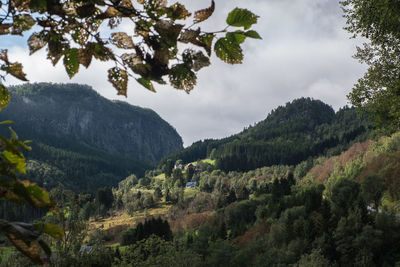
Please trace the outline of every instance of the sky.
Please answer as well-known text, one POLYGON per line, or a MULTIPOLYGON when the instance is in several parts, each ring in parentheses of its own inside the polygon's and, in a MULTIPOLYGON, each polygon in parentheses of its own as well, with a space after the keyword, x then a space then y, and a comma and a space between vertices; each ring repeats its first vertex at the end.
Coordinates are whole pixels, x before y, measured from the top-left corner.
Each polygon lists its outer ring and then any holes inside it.
MULTIPOLYGON (((0 42, 0 48, 8 47, 10 60, 21 62, 30 82, 40 82, 81 83, 90 85, 105 98, 122 100, 134 105, 152 109, 173 126, 183 138, 185 147, 196 141, 211 138, 222 138, 239 132, 250 125, 265 119, 269 112, 277 107, 300 97, 310 97, 321 100, 330 105, 336 110, 349 103, 346 96, 358 79, 362 76, 367 68, 351 58, 361 40, 350 39, 350 34, 343 30, 345 23, 338 0, 215 0, 217 9, 211 19, 203 25, 202 30, 212 31, 224 28, 227 14, 236 7, 247 8, 259 16, 258 24, 253 27, 262 36, 263 40, 247 39, 243 47, 245 57, 242 65, 232 65, 225 64, 213 55, 210 66, 199 71, 196 88, 189 94, 172 88, 168 86, 156 85, 157 94, 144 89, 132 79, 128 86, 128 98, 117 96, 115 90, 107 80, 107 69, 113 65, 109 63, 93 62, 87 70, 81 67, 80 71, 73 79, 69 79, 61 62, 54 68, 46 58, 45 48, 30 57, 26 44, 26 38, 12 37, 0 42)), ((211 2, 203 0, 180 0, 191 11, 208 7, 211 2)), ((7 84, 21 83, 9 77, 7 84)), ((168 1, 172 4, 176 1, 168 1)))

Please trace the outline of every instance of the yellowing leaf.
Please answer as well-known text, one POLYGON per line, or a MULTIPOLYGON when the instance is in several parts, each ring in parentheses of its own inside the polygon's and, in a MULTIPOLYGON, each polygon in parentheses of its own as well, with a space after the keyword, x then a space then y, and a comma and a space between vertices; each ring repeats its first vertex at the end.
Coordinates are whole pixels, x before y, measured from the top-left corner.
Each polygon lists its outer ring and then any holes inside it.
POLYGON ((173 20, 178 20, 182 19, 183 20, 190 16, 191 16, 191 14, 185 7, 185 6, 179 3, 176 3, 171 6, 167 8, 167 17, 172 19, 173 20))
POLYGON ((177 39, 183 27, 183 25, 179 24, 175 24, 174 22, 165 20, 160 20, 154 25, 154 29, 159 33, 162 39, 162 42, 166 44, 170 47, 172 47, 176 45, 177 39))
POLYGON ((108 7, 106 11, 105 10, 105 14, 107 17, 111 17, 120 16, 121 14, 118 10, 113 7, 108 7))
POLYGON ((121 0, 120 2, 120 6, 125 7, 123 8, 133 9, 132 1, 130 0, 121 0))
POLYGON ((9 200, 18 203, 26 203, 31 205, 34 207, 44 208, 49 210, 59 215, 58 209, 55 203, 50 197, 48 193, 45 189, 40 187, 35 183, 28 181, 29 180, 19 181, 11 181, 13 182, 0 181, 0 197, 4 197, 9 200))
POLYGON ((212 0, 211 6, 208 8, 200 10, 195 12, 194 16, 195 20, 195 23, 198 23, 207 20, 213 13, 215 9, 215 4, 214 0, 212 0))
POLYGON ((6 64, 8 61, 8 53, 7 49, 0 49, 0 60, 4 61, 6 64))
POLYGON ((0 110, 4 109, 8 104, 10 100, 10 96, 8 91, 6 87, 2 84, 0 84, 0 110))
POLYGON ((93 54, 93 50, 90 49, 90 46, 89 48, 83 49, 79 49, 78 52, 78 58, 79 64, 83 65, 84 67, 88 68, 92 60, 93 54))
POLYGON ((247 9, 235 8, 234 10, 230 12, 228 16, 226 21, 228 25, 238 27, 242 27, 246 30, 250 28, 253 24, 257 23, 258 16, 257 16, 248 10, 247 9))
POLYGON ((64 236, 63 230, 58 226, 53 224, 45 223, 37 223, 33 225, 35 229, 43 233, 45 233, 57 239, 62 239, 64 236))
POLYGON ((69 49, 65 54, 64 58, 64 62, 63 62, 67 73, 70 78, 72 78, 79 70, 78 51, 78 49, 76 48, 71 48, 73 49, 69 49))
POLYGON ((133 39, 124 32, 116 32, 118 33, 114 33, 110 36, 112 36, 112 43, 118 47, 118 48, 127 49, 133 49, 134 47, 133 39))
POLYGON ((26 77, 26 75, 23 71, 23 65, 17 62, 15 63, 10 63, 6 66, 5 66, 1 69, 8 73, 20 80, 24 81, 28 81, 26 77))
POLYGON ((30 55, 31 55, 45 46, 47 43, 45 39, 45 35, 43 34, 37 33, 33 33, 28 40, 28 46, 30 51, 30 55))
POLYGON ((40 256, 41 252, 40 246, 36 241, 40 235, 40 232, 34 229, 31 224, 24 223, 10 222, 0 219, 0 229, 5 232, 10 241, 14 244, 16 248, 31 259, 34 263, 39 264, 43 264, 42 260, 40 256))
POLYGON ((8 33, 10 33, 10 29, 12 25, 13 24, 0 24, 0 35, 10 34, 8 33))
POLYGON ((125 53, 121 55, 121 58, 125 64, 126 64, 131 68, 136 65, 138 64, 142 64, 142 61, 140 57, 133 53, 125 53))
POLYGON ((21 153, 20 155, 6 150, 3 153, 4 156, 8 161, 18 172, 22 173, 26 173, 26 164, 25 159, 21 153))
POLYGON ((203 53, 200 51, 193 55, 193 69, 194 71, 198 71, 204 67, 206 67, 210 65, 210 59, 203 54, 203 53))
POLYGON ((188 93, 193 89, 196 84, 196 80, 197 78, 195 73, 185 64, 176 64, 170 69, 169 74, 170 83, 177 89, 181 89, 186 91, 188 93))
POLYGON ((26 14, 20 14, 15 16, 14 17, 13 30, 17 32, 18 33, 25 31, 26 31, 32 28, 32 26, 36 24, 36 22, 30 15, 26 14))
POLYGON ((238 64, 242 63, 243 58, 242 49, 241 49, 239 44, 231 38, 227 39, 229 38, 223 37, 225 38, 220 38, 215 44, 214 49, 216 54, 219 58, 227 63, 232 64, 238 64))
POLYGON ((15 0, 9 3, 14 7, 20 12, 24 11, 28 12, 30 11, 29 6, 29 4, 31 0, 15 0))
POLYGON ((112 84, 117 91, 117 95, 122 95, 126 97, 127 95, 128 75, 126 71, 117 67, 115 67, 108 70, 108 79, 112 84))
POLYGON ((197 38, 200 34, 200 27, 198 30, 194 30, 188 29, 181 32, 179 39, 180 42, 186 43, 190 43, 197 42, 197 38))

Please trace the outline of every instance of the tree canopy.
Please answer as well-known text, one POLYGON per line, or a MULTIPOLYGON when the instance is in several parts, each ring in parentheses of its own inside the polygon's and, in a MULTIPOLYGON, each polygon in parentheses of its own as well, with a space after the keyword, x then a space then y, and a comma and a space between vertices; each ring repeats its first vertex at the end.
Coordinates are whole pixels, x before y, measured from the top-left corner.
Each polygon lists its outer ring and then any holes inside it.
POLYGON ((393 0, 348 0, 341 1, 347 20, 347 25, 346 29, 355 36, 359 36, 368 39, 362 47, 358 47, 354 57, 367 64, 369 68, 365 74, 354 87, 352 92, 348 96, 352 104, 369 112, 377 125, 386 132, 391 133, 400 129, 400 40, 400 5, 399 1, 393 0))

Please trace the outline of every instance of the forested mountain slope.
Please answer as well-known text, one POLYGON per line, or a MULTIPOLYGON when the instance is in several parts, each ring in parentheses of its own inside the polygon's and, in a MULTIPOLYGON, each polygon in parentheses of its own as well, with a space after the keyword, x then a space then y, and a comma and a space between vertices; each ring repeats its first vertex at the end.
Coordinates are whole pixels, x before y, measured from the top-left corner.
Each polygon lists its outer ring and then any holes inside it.
POLYGON ((323 154, 334 155, 346 149, 353 142, 366 139, 372 127, 366 117, 360 117, 355 109, 345 107, 336 112, 328 105, 320 101, 307 98, 301 98, 278 108, 274 110, 262 121, 238 134, 219 140, 206 140, 197 142, 185 149, 171 155, 161 161, 162 165, 169 159, 173 161, 181 158, 185 163, 208 157, 216 159, 218 168, 225 171, 242 171, 251 170, 259 167, 283 164, 294 165, 308 158, 323 154))
MULTIPOLYGON (((182 148, 182 140, 174 128, 151 110, 133 106, 119 101, 111 101, 102 97, 88 86, 75 84, 59 84, 40 83, 11 87, 10 90, 12 100, 7 108, 0 113, 0 120, 10 120, 14 121, 12 128, 16 131, 20 138, 32 140, 33 151, 25 153, 29 161, 28 168, 30 178, 51 187, 59 181, 68 187, 73 188, 86 189, 114 184, 131 173, 142 175, 145 169, 155 165, 160 159, 166 155, 182 148)), ((6 130, 4 126, 2 131, 6 130)))

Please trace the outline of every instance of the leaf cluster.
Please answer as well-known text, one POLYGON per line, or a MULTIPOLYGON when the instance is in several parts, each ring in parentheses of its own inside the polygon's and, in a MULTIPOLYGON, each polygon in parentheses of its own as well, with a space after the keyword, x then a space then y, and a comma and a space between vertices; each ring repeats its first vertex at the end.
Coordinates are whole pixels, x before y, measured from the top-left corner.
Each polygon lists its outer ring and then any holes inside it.
MULTIPOLYGON (((28 204, 32 206, 47 209, 57 214, 58 210, 54 202, 50 198, 46 190, 27 180, 22 181, 16 178, 18 173, 26 173, 26 162, 21 150, 31 150, 27 145, 28 141, 23 142, 18 139, 17 135, 10 127, 11 135, 11 139, 0 135, 0 198, 9 200, 18 204, 28 204)), ((0 222, 0 230, 4 232, 17 249, 18 249, 36 263, 42 264, 41 253, 41 248, 49 257, 51 251, 47 244, 39 238, 43 232, 55 238, 62 239, 62 230, 58 226, 50 224, 31 224, 19 222, 9 222, 2 219, 0 222)), ((2 123, 2 125, 12 123, 7 121, 2 123)))
MULTIPOLYGON (((108 80, 116 89, 118 94, 127 96, 128 80, 132 76, 140 84, 151 91, 155 92, 153 82, 166 85, 165 76, 173 87, 190 92, 196 84, 197 72, 204 67, 209 66, 213 47, 217 57, 230 64, 242 63, 243 53, 240 46, 246 38, 262 39, 258 33, 250 29, 257 21, 258 17, 248 10, 237 8, 230 12, 226 20, 227 26, 223 31, 205 32, 198 25, 211 17, 215 9, 215 2, 212 0, 210 7, 190 13, 183 4, 177 3, 169 5, 167 1, 153 0, 133 1, 129 0, 113 1, 104 1, 92 0, 88 1, 74 0, 63 1, 47 0, 29 0, 25 1, 9 0, 7 4, 8 10, 5 14, 0 14, 0 35, 12 34, 19 35, 31 29, 35 30, 28 39, 28 46, 31 54, 47 46, 47 57, 55 65, 62 59, 66 71, 70 78, 78 73, 81 65, 88 69, 93 59, 115 62, 115 66, 108 71, 108 80), (117 27, 122 23, 133 24, 132 32, 117 31, 117 27), (227 33, 228 27, 236 27, 244 29, 227 33), (221 33, 226 33, 224 37, 217 38, 221 33), (104 34, 111 31, 110 35, 104 34)), ((1 70, 25 81, 21 63, 5 64, 1 70)))

